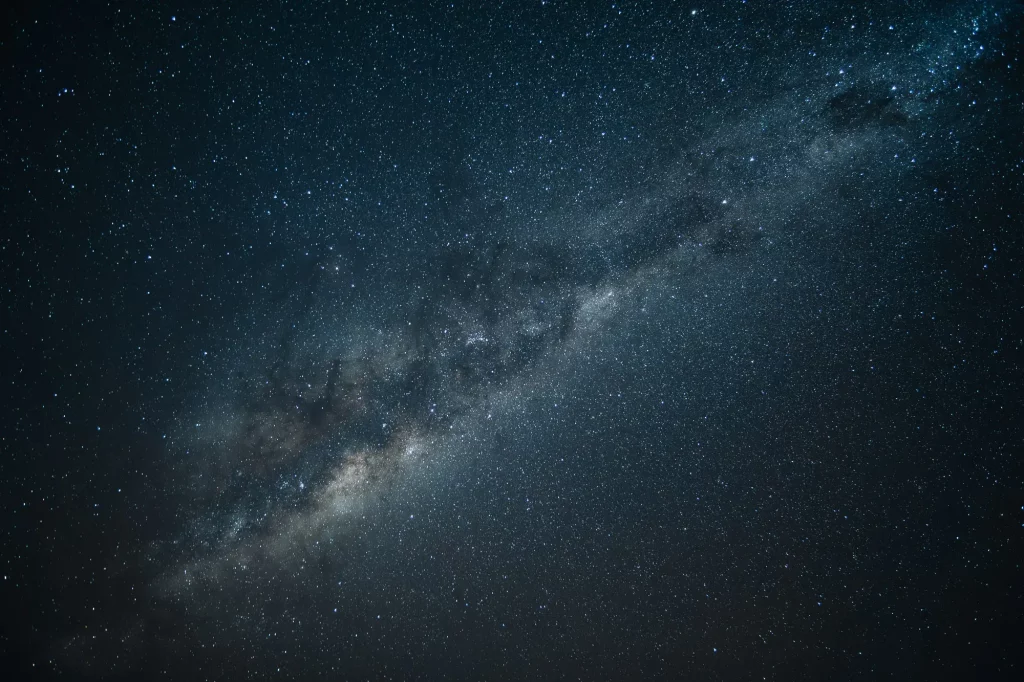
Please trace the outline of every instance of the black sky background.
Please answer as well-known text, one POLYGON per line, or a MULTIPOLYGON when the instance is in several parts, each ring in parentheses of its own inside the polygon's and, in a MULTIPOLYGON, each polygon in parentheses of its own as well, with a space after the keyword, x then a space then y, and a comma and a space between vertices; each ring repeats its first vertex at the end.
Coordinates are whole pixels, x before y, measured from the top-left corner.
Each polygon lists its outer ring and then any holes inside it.
POLYGON ((2 309, 3 656, 16 678, 325 679, 790 679, 1017 679, 1021 628, 1021 351, 1022 29, 1019 3, 737 3, 545 3, 490 4, 225 3, 214 6, 66 3, 5 9, 0 110, 2 309))

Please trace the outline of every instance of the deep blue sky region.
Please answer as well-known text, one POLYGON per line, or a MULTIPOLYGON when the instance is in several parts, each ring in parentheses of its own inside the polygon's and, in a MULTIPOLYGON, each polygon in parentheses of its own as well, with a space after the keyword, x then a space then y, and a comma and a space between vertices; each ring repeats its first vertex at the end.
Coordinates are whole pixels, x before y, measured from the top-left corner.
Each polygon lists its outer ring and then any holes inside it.
POLYGON ((1024 116, 1024 11, 1017 1, 797 2, 338 2, 16 3, 5 8, 0 45, 0 416, 0 652, 13 679, 113 680, 736 680, 1019 679, 1024 615, 1022 435, 1024 116))

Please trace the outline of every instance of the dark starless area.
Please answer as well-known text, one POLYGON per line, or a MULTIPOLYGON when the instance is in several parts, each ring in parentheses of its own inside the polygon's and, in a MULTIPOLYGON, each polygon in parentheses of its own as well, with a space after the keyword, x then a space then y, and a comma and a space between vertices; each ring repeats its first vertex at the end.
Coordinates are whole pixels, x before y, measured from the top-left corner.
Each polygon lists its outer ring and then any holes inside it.
POLYGON ((1014 1, 806 2, 294 2, 280 0, 193 5, 151 2, 5 4, 0 70, 0 506, 0 652, 4 679, 375 679, 1018 680, 1023 673, 1022 286, 1024 166, 1024 6, 1014 1))

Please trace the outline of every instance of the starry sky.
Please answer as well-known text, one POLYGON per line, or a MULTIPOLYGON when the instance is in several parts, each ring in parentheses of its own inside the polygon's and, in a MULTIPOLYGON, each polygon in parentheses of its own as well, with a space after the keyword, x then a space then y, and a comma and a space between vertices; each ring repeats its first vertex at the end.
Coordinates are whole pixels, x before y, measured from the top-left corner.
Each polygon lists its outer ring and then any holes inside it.
POLYGON ((1018 679, 1024 618, 1023 219, 1024 183, 1024 7, 1013 1, 803 2, 293 2, 281 0, 188 5, 163 2, 17 3, 4 10, 0 83, 0 361, 1 656, 18 679, 469 679, 1018 679))

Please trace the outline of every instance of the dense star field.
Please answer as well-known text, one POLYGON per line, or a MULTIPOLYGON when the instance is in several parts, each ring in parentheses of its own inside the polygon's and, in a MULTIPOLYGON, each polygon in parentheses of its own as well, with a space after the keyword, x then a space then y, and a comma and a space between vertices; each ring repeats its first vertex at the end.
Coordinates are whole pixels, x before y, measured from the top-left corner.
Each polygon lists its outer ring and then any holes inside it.
POLYGON ((515 680, 538 679, 1020 679, 1024 608, 1023 382, 1024 8, 1019 2, 485 2, 275 2, 34 4, 4 10, 0 83, 0 368, 5 406, 0 427, 2 653, 11 679, 418 679, 515 680))

